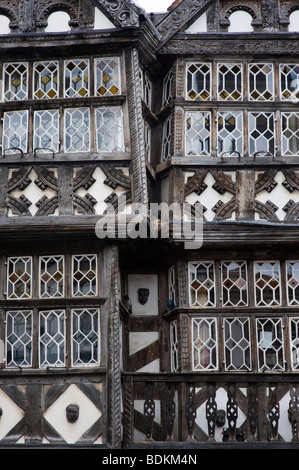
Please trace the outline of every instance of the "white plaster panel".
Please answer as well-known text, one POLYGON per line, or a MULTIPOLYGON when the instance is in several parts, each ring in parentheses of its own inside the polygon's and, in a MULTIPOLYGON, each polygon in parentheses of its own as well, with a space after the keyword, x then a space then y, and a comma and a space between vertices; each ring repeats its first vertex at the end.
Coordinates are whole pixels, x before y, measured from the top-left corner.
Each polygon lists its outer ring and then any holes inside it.
POLYGON ((148 346, 152 343, 158 340, 159 336, 159 332, 131 332, 129 335, 129 354, 131 355, 139 351, 148 346))
POLYGON ((2 410, 2 415, 0 418, 0 440, 7 435, 8 432, 22 419, 24 415, 24 411, 16 405, 12 399, 0 388, 0 406, 2 410))
MULTIPOLYGON (((207 209, 204 213, 204 215, 207 221, 212 221, 215 217, 215 213, 212 209, 219 200, 225 203, 229 202, 234 196, 227 191, 223 193, 225 194, 220 194, 211 187, 215 184, 215 180, 212 175, 208 173, 203 182, 208 186, 200 195, 194 192, 188 195, 185 199, 185 203, 193 204, 198 201, 207 209)), ((185 180, 187 183, 187 178, 193 175, 195 173, 185 172, 185 180)), ((235 181, 235 172, 225 172, 231 176, 233 181, 235 181)), ((235 215, 233 212, 231 219, 226 220, 235 220, 235 215)))
POLYGON ((158 315, 158 276, 155 274, 128 274, 128 295, 132 302, 132 315, 158 315), (138 297, 138 288, 149 288, 149 297, 147 303, 144 305, 140 304, 138 297))
POLYGON ((71 384, 47 410, 44 414, 44 417, 63 438, 68 443, 72 444, 78 441, 83 434, 90 428, 101 415, 100 411, 87 397, 75 384, 71 384), (66 409, 67 405, 75 403, 79 405, 79 416, 76 422, 72 423, 68 422, 66 415, 66 409))

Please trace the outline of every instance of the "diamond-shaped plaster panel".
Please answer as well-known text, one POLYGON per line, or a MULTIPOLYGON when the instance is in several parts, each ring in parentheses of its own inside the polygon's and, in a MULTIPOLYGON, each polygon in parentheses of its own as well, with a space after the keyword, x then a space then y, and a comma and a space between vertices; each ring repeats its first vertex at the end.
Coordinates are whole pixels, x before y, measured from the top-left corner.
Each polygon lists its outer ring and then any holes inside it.
POLYGON ((78 441, 83 434, 101 417, 101 412, 75 384, 72 384, 66 389, 52 405, 48 408, 44 414, 45 418, 51 425, 62 437, 67 443, 72 444, 78 441), (79 407, 79 416, 76 422, 72 423, 68 422, 66 415, 66 407, 69 405, 76 403, 79 407))
POLYGON ((14 402, 0 387, 0 407, 2 410, 2 415, 0 419, 0 442, 4 438, 15 425, 22 419, 24 415, 24 411, 14 403, 14 402))

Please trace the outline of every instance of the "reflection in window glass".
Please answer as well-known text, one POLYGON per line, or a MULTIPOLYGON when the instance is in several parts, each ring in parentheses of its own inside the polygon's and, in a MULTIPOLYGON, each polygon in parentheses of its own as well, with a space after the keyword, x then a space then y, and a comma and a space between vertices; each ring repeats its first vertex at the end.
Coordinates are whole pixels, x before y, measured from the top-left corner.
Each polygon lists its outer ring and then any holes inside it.
POLYGON ((268 261, 262 262, 254 262, 255 284, 255 298, 257 306, 261 306, 280 305, 281 300, 280 285, 280 270, 279 263, 274 261, 268 261))
POLYGON ((205 261, 207 262, 195 263, 189 263, 189 272, 190 306, 195 307, 210 307, 215 306, 215 289, 214 266, 213 262, 205 261))
POLYGON ((274 81, 273 64, 265 64, 255 63, 253 64, 249 64, 249 88, 250 100, 257 101, 269 101, 274 99, 274 81))
POLYGON ((34 151, 44 153, 51 151, 55 153, 59 151, 59 114, 58 110, 47 110, 45 111, 36 111, 34 114, 34 151))
POLYGON ((284 349, 282 331, 282 320, 274 318, 260 318, 256 320, 258 348, 258 357, 259 371, 284 371, 284 349))
POLYGON ((217 117, 218 143, 218 154, 220 155, 224 154, 234 156, 241 156, 243 153, 243 116, 242 112, 219 112, 217 117))
POLYGON ((30 367, 32 364, 32 311, 27 310, 23 311, 8 311, 6 317, 6 363, 7 367, 30 367))
POLYGON ((210 112, 186 112, 186 154, 194 156, 196 155, 205 156, 210 155, 211 149, 211 121, 210 112))
POLYGON ((225 356, 225 366, 226 370, 231 370, 247 371, 251 370, 251 358, 250 335, 250 327, 249 318, 230 318, 224 320, 224 334, 225 356))
POLYGON ((72 365, 76 366, 93 365, 99 364, 99 309, 77 309, 72 311, 72 365))
POLYGON ((97 148, 99 152, 111 152, 124 151, 123 121, 122 116, 122 109, 119 107, 109 107, 107 108, 97 108, 96 114, 97 148))
POLYGON ((89 108, 75 108, 73 109, 67 109, 65 112, 65 152, 85 152, 89 151, 90 143, 90 131, 89 127, 90 125, 89 108))
POLYGON ((217 335, 216 318, 194 318, 192 321, 192 365, 193 370, 216 370, 218 366, 217 351, 217 335))
POLYGON ((258 112, 254 113, 249 113, 249 145, 250 155, 267 154, 274 155, 275 147, 275 140, 274 113, 269 113, 258 112))
POLYGON ((65 364, 65 310, 55 310, 51 311, 40 311, 40 334, 39 338, 40 354, 40 367, 46 367, 52 366, 55 367, 63 367, 65 364))

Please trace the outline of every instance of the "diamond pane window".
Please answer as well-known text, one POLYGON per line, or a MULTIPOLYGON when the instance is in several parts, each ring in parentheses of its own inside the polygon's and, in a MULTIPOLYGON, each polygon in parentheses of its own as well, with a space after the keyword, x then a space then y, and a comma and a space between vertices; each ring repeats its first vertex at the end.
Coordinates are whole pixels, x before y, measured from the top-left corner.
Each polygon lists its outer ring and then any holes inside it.
POLYGON ((73 257, 73 278, 72 289, 73 296, 93 296, 97 294, 97 262, 96 255, 77 255, 73 257))
POLYGON ((178 336, 178 323, 176 319, 175 321, 171 322, 170 325, 170 346, 171 356, 170 354, 171 362, 171 372, 178 372, 179 368, 178 351, 179 347, 178 336))
POLYGON ((174 76, 173 69, 170 69, 164 78, 163 85, 163 90, 162 105, 164 106, 171 101, 172 95, 173 94, 172 91, 173 80, 174 76))
POLYGON ((28 111, 18 111, 6 112, 4 113, 3 132, 2 149, 5 154, 23 153, 27 153, 28 131, 28 111))
POLYGON ((31 298, 32 274, 32 261, 31 257, 27 257, 19 258, 12 257, 7 259, 7 299, 22 299, 31 298))
POLYGON ((40 257, 40 298, 46 298, 63 297, 64 293, 64 256, 53 256, 49 257, 40 257))
POLYGON ((194 100, 201 100, 205 101, 211 99, 211 63, 187 63, 187 99, 194 100))
POLYGON ((211 122, 210 112, 186 112, 186 154, 189 155, 196 156, 194 155, 205 156, 210 155, 211 122))
POLYGON ((111 58, 103 58, 95 60, 95 70, 96 92, 96 96, 115 96, 121 94, 121 86, 120 63, 120 59, 116 57, 111 58))
POLYGON ((193 370, 216 370, 218 366, 217 353, 217 335, 216 318, 194 318, 192 321, 192 365, 193 370))
POLYGON ((171 158, 172 148, 171 150, 172 144, 172 115, 170 115, 165 121, 163 125, 163 129, 162 148, 162 160, 166 160, 170 158, 171 158))
POLYGON ((99 365, 99 355, 100 351, 99 344, 99 309, 77 309, 72 311, 72 366, 99 365))
POLYGON ((46 110, 42 111, 34 111, 34 151, 41 153, 46 153, 50 151, 57 153, 59 150, 59 114, 58 110, 46 110))
POLYGON ((124 151, 123 119, 121 107, 110 107, 106 108, 96 108, 96 122, 97 148, 99 152, 111 152, 124 151))
POLYGON ((28 98, 28 63, 5 63, 3 66, 3 71, 4 101, 23 100, 28 98))
POLYGON ((214 263, 209 261, 205 262, 197 263, 189 263, 189 282, 190 304, 191 307, 210 307, 215 306, 215 288, 214 267, 214 263))
POLYGON ((7 367, 30 367, 32 364, 32 311, 27 310, 23 311, 8 311, 6 317, 6 363, 7 367))
POLYGON ((299 305, 299 262, 297 261, 287 261, 286 264, 287 287, 287 295, 288 305, 299 305))
POLYGON ((268 113, 256 112, 254 113, 249 113, 249 145, 250 155, 267 154, 274 155, 275 147, 275 136, 274 117, 274 113, 268 113))
POLYGON ((299 155, 299 113, 293 113, 282 113, 281 116, 282 138, 282 155, 299 155))
POLYGON ((225 369, 229 371, 237 370, 242 371, 251 371, 251 358, 250 335, 250 327, 249 318, 226 318, 224 321, 224 333, 225 365, 225 369))
POLYGON ((298 317, 296 318, 290 318, 290 329, 289 327, 290 332, 291 354, 292 371, 293 370, 299 370, 299 319, 298 317))
POLYGON ((299 64, 280 64, 280 94, 281 100, 289 100, 293 101, 298 102, 299 96, 299 64))
POLYGON ((51 99, 58 98, 58 79, 59 75, 58 70, 58 61, 48 61, 44 62, 38 62, 34 63, 34 99, 51 99))
POLYGON ((176 300, 176 291, 175 272, 175 268, 176 267, 172 266, 168 269, 168 298, 174 302, 175 304, 176 300))
POLYGON ((88 108, 77 108, 73 109, 67 109, 65 112, 65 152, 85 152, 89 151, 90 143, 90 117, 88 108))
POLYGON ((223 155, 224 154, 234 156, 238 155, 239 156, 243 154, 243 116, 242 112, 219 112, 217 119, 218 141, 218 155, 223 155))
POLYGON ((89 96, 89 60, 79 59, 77 60, 73 60, 65 61, 65 65, 64 88, 65 97, 84 97, 89 96))
POLYGON ((40 314, 39 359, 40 363, 40 367, 63 367, 65 364, 65 310, 53 310, 51 311, 41 311, 40 314))
POLYGON ((245 261, 236 262, 232 261, 226 261, 221 263, 222 283, 222 306, 240 306, 248 304, 248 295, 247 272, 247 265, 245 261))
POLYGON ((271 306, 280 305, 281 301, 280 284, 280 267, 278 262, 272 261, 268 261, 262 262, 255 262, 254 265, 255 287, 255 301, 257 306, 271 306))
POLYGON ((242 90, 242 64, 224 63, 226 64, 218 64, 218 100, 230 100, 235 101, 242 100, 243 93, 242 90))
POLYGON ((275 318, 260 318, 256 320, 257 334, 258 362, 259 371, 284 371, 284 348, 282 330, 282 320, 275 318))
POLYGON ((273 64, 266 64, 256 63, 254 64, 249 64, 249 97, 251 101, 273 101, 274 97, 274 81, 273 64))

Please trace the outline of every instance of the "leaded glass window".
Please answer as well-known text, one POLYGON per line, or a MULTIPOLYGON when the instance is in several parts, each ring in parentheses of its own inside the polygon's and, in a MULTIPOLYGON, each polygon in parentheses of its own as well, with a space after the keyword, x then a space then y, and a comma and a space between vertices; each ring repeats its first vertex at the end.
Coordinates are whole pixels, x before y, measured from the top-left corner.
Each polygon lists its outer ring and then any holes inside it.
POLYGON ((107 58, 95 59, 95 73, 96 91, 96 95, 101 96, 115 96, 121 94, 121 86, 120 63, 120 59, 116 57, 111 58, 107 58))
POLYGON ((299 319, 298 317, 294 317, 289 319, 290 325, 289 329, 290 331, 290 336, 291 354, 291 358, 292 370, 299 370, 299 319))
POLYGON ((168 298, 174 302, 175 304, 176 300, 176 291, 175 272, 175 268, 176 267, 172 266, 168 269, 168 298))
POLYGON ((64 256, 49 256, 45 257, 40 257, 40 298, 46 298, 63 297, 64 293, 64 256))
POLYGON ((282 113, 281 116, 282 138, 282 155, 298 155, 299 151, 299 113, 293 112, 294 113, 288 112, 290 113, 282 113))
POLYGON ((99 365, 99 309, 74 309, 72 312, 72 366, 99 365))
POLYGON ((287 287, 287 295, 288 305, 299 305, 299 262, 297 261, 287 261, 286 264, 287 287))
POLYGON ((28 137, 28 111, 24 110, 19 111, 4 112, 3 132, 2 149, 5 154, 23 153, 27 153, 28 137))
POLYGON ((50 311, 40 311, 40 334, 39 339, 40 355, 39 353, 40 361, 40 367, 63 367, 65 364, 65 310, 52 310, 50 311))
POLYGON ((274 117, 274 113, 256 112, 252 113, 249 113, 249 145, 250 155, 267 154, 274 155, 275 147, 275 136, 274 117))
POLYGON ((40 152, 45 153, 51 151, 57 153, 59 150, 59 110, 45 110, 43 111, 34 111, 34 150, 40 152))
POLYGON ((170 340, 171 360, 171 372, 178 372, 179 368, 178 349, 179 349, 178 334, 178 323, 176 320, 170 323, 170 340))
POLYGON ((24 62, 17 62, 13 63, 5 63, 3 66, 3 71, 4 101, 23 100, 27 99, 28 95, 28 64, 24 62))
POLYGON ((65 112, 65 152, 85 152, 89 151, 90 145, 90 116, 88 108, 76 108, 72 109, 67 109, 65 112))
POLYGON ((211 121, 210 112, 186 112, 186 154, 189 155, 196 156, 194 155, 205 156, 210 155, 211 151, 211 121))
POLYGON ((298 101, 299 97, 299 64, 280 64, 280 96, 281 100, 285 100, 298 101))
POLYGON ((210 261, 198 263, 189 263, 189 283, 190 305, 192 307, 210 307, 215 306, 215 288, 214 267, 214 263, 210 261))
POLYGON ((32 280, 32 257, 9 257, 7 261, 7 299, 22 299, 31 298, 32 280))
POLYGON ((162 106, 164 106, 170 102, 172 97, 173 76, 173 69, 170 69, 164 78, 163 83, 163 89, 162 106))
POLYGON ((73 256, 73 269, 72 296, 93 296, 97 294, 97 262, 96 255, 77 255, 73 256))
POLYGON ((166 160, 170 158, 171 158, 172 134, 172 115, 169 115, 165 121, 163 125, 162 149, 162 160, 166 160))
POLYGON ((187 99, 194 100, 200 100, 205 101, 211 99, 211 63, 187 63, 187 99))
POLYGON ((243 154, 243 116, 242 112, 219 112, 217 117, 218 143, 218 154, 221 155, 226 154, 234 156, 243 154))
POLYGON ((192 321, 192 366, 193 370, 216 370, 218 367, 217 334, 216 318, 194 318, 192 321))
POLYGON ((28 310, 22 311, 8 311, 6 315, 6 367, 31 367, 32 363, 32 311, 28 310))
POLYGON ((249 318, 224 318, 224 338, 225 360, 225 369, 229 371, 251 371, 251 357, 250 334, 250 325, 249 318))
POLYGON ((249 65, 249 99, 253 101, 273 101, 274 97, 274 81, 273 64, 254 63, 249 65))
POLYGON ((247 263, 244 261, 237 262, 233 261, 225 261, 221 263, 222 283, 222 306, 240 306, 248 304, 248 295, 247 272, 247 263))
POLYGON ((283 371, 285 367, 284 364, 284 347, 282 331, 282 322, 281 318, 256 318, 257 337, 258 359, 258 365, 259 371, 283 371))
POLYGON ((280 267, 278 262, 274 261, 261 261, 254 263, 255 287, 255 300, 257 306, 263 306, 280 305, 281 301, 280 284, 280 267))
POLYGON ((243 89, 242 82, 243 78, 242 73, 242 64, 227 63, 223 64, 218 64, 218 100, 231 100, 235 101, 242 100, 243 96, 243 89))
POLYGON ((58 61, 47 61, 43 62, 38 62, 34 63, 34 99, 51 99, 58 98, 58 83, 59 79, 58 66, 58 61))
POLYGON ((124 143, 123 126, 122 109, 119 107, 110 107, 106 108, 96 108, 96 122, 97 144, 97 148, 99 152, 111 152, 124 151, 124 143))
POLYGON ((78 59, 72 60, 65 61, 64 80, 64 89, 65 97, 81 97, 89 96, 89 61, 86 59, 78 59))

